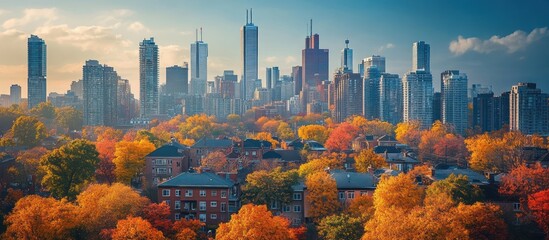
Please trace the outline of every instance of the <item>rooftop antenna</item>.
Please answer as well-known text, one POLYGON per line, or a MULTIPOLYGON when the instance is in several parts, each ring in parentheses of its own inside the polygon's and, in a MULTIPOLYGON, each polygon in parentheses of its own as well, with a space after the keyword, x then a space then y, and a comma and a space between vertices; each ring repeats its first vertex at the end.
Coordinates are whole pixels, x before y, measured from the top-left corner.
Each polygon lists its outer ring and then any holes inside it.
POLYGON ((250 23, 249 22, 248 20, 248 16, 249 14, 248 9, 246 9, 246 24, 250 23))
POLYGON ((202 27, 200 27, 200 41, 202 41, 202 27))
POLYGON ((306 34, 308 34, 309 30, 309 22, 307 22, 306 27, 306 34))
POLYGON ((252 8, 250 8, 250 23, 254 24, 253 23, 253 15, 252 8))
POLYGON ((310 36, 312 37, 313 22, 311 18, 310 21, 310 36))
POLYGON ((198 29, 195 29, 196 34, 195 32, 196 43, 197 41, 198 43, 198 29))
POLYGON ((346 48, 348 48, 349 42, 348 38, 346 41, 345 39, 346 48))

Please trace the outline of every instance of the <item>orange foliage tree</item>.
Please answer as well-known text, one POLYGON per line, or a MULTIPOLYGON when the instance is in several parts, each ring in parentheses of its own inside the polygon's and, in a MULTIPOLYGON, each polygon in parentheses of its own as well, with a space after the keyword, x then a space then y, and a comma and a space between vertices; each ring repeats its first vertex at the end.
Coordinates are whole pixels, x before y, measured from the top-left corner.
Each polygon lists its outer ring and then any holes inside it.
POLYGON ((539 226, 545 233, 546 236, 549 236, 549 189, 548 189, 532 194, 528 196, 528 206, 530 210, 535 218, 535 220, 539 226))
POLYGON ((96 180, 101 183, 110 183, 114 182, 115 178, 115 174, 114 172, 115 168, 115 164, 113 163, 115 148, 117 140, 108 138, 104 138, 101 140, 96 142, 95 145, 99 155, 100 160, 99 165, 96 171, 96 180))
POLYGON ((346 121, 357 128, 361 134, 368 135, 378 136, 389 135, 393 135, 395 127, 391 124, 387 122, 381 121, 377 119, 372 120, 368 120, 363 116, 358 115, 348 118, 346 121))
POLYGON ((151 203, 145 207, 142 211, 142 217, 150 223, 155 228, 161 231, 165 236, 169 235, 172 229, 172 222, 170 219, 170 207, 166 203, 162 202, 160 203, 151 203))
POLYGON ((216 151, 208 154, 205 158, 201 160, 201 167, 204 168, 208 168, 214 171, 215 172, 229 172, 236 171, 237 167, 236 164, 231 164, 228 160, 225 153, 221 151, 216 151))
POLYGON ((499 186, 499 191, 501 194, 519 197, 522 204, 520 205, 525 205, 528 199, 528 195, 544 190, 549 188, 549 169, 544 168, 538 163, 531 167, 528 167, 525 165, 520 166, 511 170, 511 172, 502 178, 500 188, 499 186))
POLYGON ((421 123, 418 121, 412 121, 408 122, 403 122, 398 124, 395 130, 396 139, 400 142, 406 144, 411 147, 418 147, 421 140, 421 123))
POLYGON ((386 166, 387 164, 385 160, 382 156, 375 154, 372 149, 363 149, 359 154, 354 157, 355 161, 355 165, 357 172, 368 172, 368 169, 371 167, 373 170, 386 166))
POLYGON ((434 154, 438 157, 445 158, 456 162, 464 166, 467 158, 468 152, 463 137, 452 134, 446 134, 443 138, 439 139, 433 146, 434 154))
POLYGON ((351 142, 357 135, 358 128, 346 122, 343 122, 336 128, 331 132, 327 140, 325 145, 328 150, 333 151, 341 151, 349 149, 351 142))
POLYGON ((216 239, 223 240, 231 240, 235 239, 246 240, 258 240, 281 239, 296 239, 289 230, 289 224, 288 220, 282 217, 272 215, 265 205, 259 205, 247 204, 242 207, 237 214, 233 214, 230 221, 226 223, 221 223, 217 231, 216 239))
POLYGON ((139 176, 143 170, 145 166, 145 156, 155 150, 155 146, 147 140, 142 140, 138 141, 131 141, 133 142, 123 141, 116 143, 115 158, 112 160, 115 165, 115 172, 117 181, 129 184, 131 180, 139 176))
POLYGON ((313 159, 304 164, 300 165, 299 168, 298 172, 301 177, 305 177, 310 174, 317 172, 324 171, 328 168, 331 169, 342 169, 343 167, 343 159, 340 158, 335 156, 324 156, 322 157, 313 159))
POLYGON ((320 143, 323 143, 327 140, 328 136, 328 132, 327 128, 321 125, 304 125, 306 126, 301 126, 298 130, 298 135, 301 139, 306 140, 312 140, 316 141, 320 143))
POLYGON ((139 239, 146 240, 162 240, 166 239, 161 231, 156 229, 147 221, 139 217, 128 217, 128 218, 118 221, 117 225, 112 234, 112 239, 115 240, 139 239))
POLYGON ((200 235, 200 229, 206 224, 196 219, 192 220, 183 219, 179 221, 176 221, 173 225, 173 230, 175 233, 175 239, 180 240, 196 240, 200 235))
POLYGON ((324 217, 334 214, 340 208, 340 204, 338 200, 338 194, 336 182, 328 173, 321 171, 310 174, 306 177, 305 184, 307 189, 307 193, 305 199, 305 204, 309 204, 309 216, 315 221, 320 221, 324 217))

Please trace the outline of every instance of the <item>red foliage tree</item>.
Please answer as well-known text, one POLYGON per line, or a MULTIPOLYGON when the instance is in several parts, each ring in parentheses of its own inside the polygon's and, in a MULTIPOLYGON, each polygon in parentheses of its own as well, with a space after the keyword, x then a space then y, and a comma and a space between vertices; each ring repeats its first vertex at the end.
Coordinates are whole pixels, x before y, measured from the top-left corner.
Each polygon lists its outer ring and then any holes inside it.
POLYGON ((544 231, 546 236, 549 237, 549 189, 533 194, 528 196, 528 206, 535 218, 535 220, 538 224, 540 228, 544 231))
POLYGON ((163 234, 167 236, 172 228, 172 223, 170 219, 170 208, 166 203, 162 202, 163 203, 152 203, 147 206, 143 209, 143 218, 149 222, 150 222, 152 226, 159 230, 163 232, 163 234))
POLYGON ((502 178, 502 183, 499 189, 499 192, 504 195, 514 196, 519 197, 522 206, 526 205, 528 199, 528 195, 536 193, 543 190, 547 189, 549 181, 549 169, 545 169, 538 163, 532 167, 528 167, 524 165, 512 169, 510 173, 502 178))
POLYGON ((340 151, 349 149, 350 144, 352 140, 357 136, 358 128, 346 122, 343 122, 336 128, 331 132, 327 140, 325 145, 328 150, 333 151, 340 151))

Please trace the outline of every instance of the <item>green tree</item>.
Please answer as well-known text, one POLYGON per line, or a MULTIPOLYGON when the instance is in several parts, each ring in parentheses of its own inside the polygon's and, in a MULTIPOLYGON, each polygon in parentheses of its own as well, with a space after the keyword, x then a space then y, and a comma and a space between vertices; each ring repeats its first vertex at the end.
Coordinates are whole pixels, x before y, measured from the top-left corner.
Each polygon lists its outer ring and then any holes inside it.
POLYGON ((59 127, 62 127, 68 129, 69 131, 76 130, 80 130, 82 129, 83 121, 83 117, 82 112, 79 111, 74 108, 70 107, 62 107, 64 108, 60 108, 56 109, 56 122, 59 127))
POLYGON ((16 119, 22 115, 22 113, 19 109, 15 108, 10 108, 0 107, 0 134, 2 134, 9 130, 12 126, 16 119))
POLYGON ((54 119, 56 115, 55 108, 52 104, 52 103, 48 101, 49 102, 42 102, 31 109, 31 114, 37 117, 42 118, 47 121, 50 121, 54 119))
POLYGON ((41 159, 41 165, 45 171, 45 176, 42 183, 52 194, 54 197, 61 198, 66 197, 70 200, 74 199, 80 191, 85 183, 93 179, 96 167, 100 160, 94 144, 86 140, 80 139, 72 141, 53 151, 41 159))
POLYGON ((333 215, 322 219, 318 227, 319 233, 323 238, 323 239, 332 240, 360 239, 364 232, 363 224, 359 218, 354 218, 345 214, 340 215, 333 215))
POLYGON ((21 116, 16 120, 11 129, 13 136, 14 143, 19 146, 35 146, 39 144, 41 140, 46 137, 46 126, 35 117, 27 116, 21 116))
POLYGON ((291 202, 293 194, 293 185, 297 184, 299 176, 296 170, 284 171, 279 167, 270 172, 268 172, 263 170, 254 172, 248 175, 246 179, 247 184, 243 186, 243 201, 253 203, 258 205, 265 204, 269 207, 272 202, 277 202, 283 205, 291 202))
POLYGON ((472 204, 478 201, 482 200, 483 196, 481 189, 477 186, 469 183, 467 176, 461 175, 457 175, 451 174, 449 177, 443 180, 435 182, 428 187, 426 191, 427 196, 431 196, 435 194, 445 193, 449 196, 457 203, 472 204))

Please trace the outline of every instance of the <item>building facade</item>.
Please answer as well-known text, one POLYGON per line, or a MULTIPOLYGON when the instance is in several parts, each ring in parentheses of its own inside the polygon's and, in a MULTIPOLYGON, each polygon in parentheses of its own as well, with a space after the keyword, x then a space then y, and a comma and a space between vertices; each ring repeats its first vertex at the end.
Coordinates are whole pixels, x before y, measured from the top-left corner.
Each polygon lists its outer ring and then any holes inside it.
POLYGON ((102 65, 96 60, 88 60, 83 67, 83 109, 84 125, 89 126, 114 126, 117 124, 118 106, 117 96, 119 76, 113 68, 106 65, 102 65))
POLYGON ((364 75, 363 82, 363 115, 368 119, 380 119, 380 81, 381 75, 376 65, 374 65, 367 68, 364 75))
POLYGON ((44 40, 35 35, 31 35, 28 39, 28 108, 32 108, 42 102, 46 102, 46 94, 47 96, 46 87, 47 65, 47 53, 46 51, 47 47, 44 40))
POLYGON ((379 113, 380 120, 389 122, 394 125, 399 124, 402 120, 402 109, 403 105, 402 88, 402 83, 400 78, 398 74, 382 73, 380 78, 379 89, 379 96, 380 100, 379 105, 380 115, 379 113))
POLYGON ((307 104, 316 102, 319 97, 319 94, 315 94, 317 91, 317 86, 322 85, 322 81, 329 80, 329 49, 320 49, 319 42, 319 34, 312 34, 312 19, 311 21, 311 28, 310 35, 305 38, 305 47, 302 51, 302 89, 300 97, 301 103, 301 111, 304 112, 307 108, 307 104))
POLYGON ((197 35, 197 40, 191 44, 190 54, 191 70, 191 79, 190 86, 191 84, 191 89, 190 93, 196 95, 200 95, 202 96, 206 94, 207 74, 208 45, 208 44, 202 41, 202 35, 199 41, 197 35))
POLYGON ((143 117, 153 116, 159 114, 159 72, 158 68, 159 64, 158 51, 158 47, 155 43, 152 37, 149 40, 145 39, 140 43, 139 50, 140 76, 140 115, 143 117))
POLYGON ((426 72, 430 72, 430 45, 426 43, 423 41, 417 41, 419 42, 414 42, 412 48, 412 70, 410 71, 415 71, 422 70, 426 72))
POLYGON ((249 16, 247 10, 246 23, 241 29, 241 51, 243 71, 242 70, 243 76, 241 82, 242 94, 241 98, 244 100, 252 100, 255 88, 255 82, 258 78, 258 27, 253 24, 252 12, 250 9, 249 16))
POLYGON ((16 84, 14 84, 10 86, 10 104, 19 104, 21 101, 21 86, 16 84))
POLYGON ((420 122, 423 129, 425 129, 430 127, 432 123, 433 105, 433 96, 432 75, 427 72, 418 70, 414 72, 409 72, 402 78, 403 92, 403 121, 407 122, 416 120, 420 122))
POLYGON ((188 94, 188 87, 189 83, 188 72, 188 65, 186 62, 181 66, 175 65, 166 68, 166 93, 174 95, 181 95, 188 94))
POLYGON ((545 135, 549 134, 549 95, 541 92, 541 89, 537 88, 535 83, 519 83, 516 85, 512 86, 510 97, 510 130, 515 131, 520 131, 525 134, 536 134, 545 135))
POLYGON ((333 83, 334 85, 334 97, 333 114, 335 122, 342 122, 347 118, 354 115, 362 115, 363 107, 362 103, 363 99, 363 81, 358 73, 342 72, 340 71, 335 74, 333 83))
POLYGON ((455 129, 456 133, 463 135, 468 127, 468 111, 467 88, 468 79, 466 74, 461 73, 457 70, 448 70, 441 73, 441 84, 442 116, 442 123, 452 125, 455 129))

